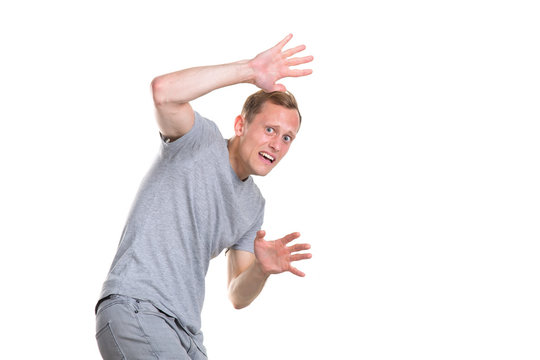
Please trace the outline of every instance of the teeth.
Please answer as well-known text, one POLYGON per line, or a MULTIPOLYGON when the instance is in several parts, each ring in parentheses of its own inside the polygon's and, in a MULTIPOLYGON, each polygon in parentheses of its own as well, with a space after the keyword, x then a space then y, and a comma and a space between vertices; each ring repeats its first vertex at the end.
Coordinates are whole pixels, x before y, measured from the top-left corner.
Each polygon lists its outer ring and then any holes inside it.
POLYGON ((268 154, 264 152, 260 152, 261 155, 266 158, 273 162, 274 160, 274 158, 268 154))

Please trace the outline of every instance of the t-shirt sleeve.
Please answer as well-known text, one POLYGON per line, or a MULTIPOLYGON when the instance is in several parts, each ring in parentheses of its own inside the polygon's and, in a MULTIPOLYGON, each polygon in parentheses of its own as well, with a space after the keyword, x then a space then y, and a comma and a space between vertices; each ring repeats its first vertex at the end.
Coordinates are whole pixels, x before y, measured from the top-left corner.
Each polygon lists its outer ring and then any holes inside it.
POLYGON ((214 142, 222 140, 222 137, 216 125, 211 121, 203 117, 196 111, 193 126, 188 132, 178 139, 173 141, 169 141, 160 134, 162 151, 165 154, 172 155, 186 151, 195 151, 209 147, 214 142))
POLYGON ((256 235, 257 231, 261 229, 263 223, 264 217, 264 200, 263 205, 259 215, 256 220, 252 226, 240 239, 237 243, 230 247, 230 249, 247 251, 254 254, 254 242, 256 235))

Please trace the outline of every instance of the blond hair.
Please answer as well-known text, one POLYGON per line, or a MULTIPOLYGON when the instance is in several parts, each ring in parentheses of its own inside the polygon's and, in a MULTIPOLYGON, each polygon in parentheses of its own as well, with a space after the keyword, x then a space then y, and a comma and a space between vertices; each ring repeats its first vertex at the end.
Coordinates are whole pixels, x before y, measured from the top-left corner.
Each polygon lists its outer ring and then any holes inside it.
POLYGON ((300 124, 302 119, 295 97, 289 92, 276 91, 268 93, 262 90, 261 90, 247 97, 242 110, 242 115, 249 125, 255 116, 261 111, 263 105, 268 101, 276 105, 282 106, 289 109, 293 109, 298 112, 300 124))

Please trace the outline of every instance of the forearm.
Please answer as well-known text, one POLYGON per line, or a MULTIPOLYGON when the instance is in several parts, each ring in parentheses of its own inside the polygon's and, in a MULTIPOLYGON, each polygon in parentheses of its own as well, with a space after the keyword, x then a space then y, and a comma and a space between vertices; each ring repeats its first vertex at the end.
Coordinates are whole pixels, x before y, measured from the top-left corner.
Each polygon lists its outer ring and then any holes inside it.
POLYGON ((261 292, 270 274, 265 273, 260 266, 257 260, 254 260, 249 267, 230 282, 229 287, 229 297, 233 305, 236 309, 240 309, 249 305, 261 292))
POLYGON ((227 64, 196 67, 183 70, 160 76, 155 78, 152 83, 154 102, 158 105, 168 103, 175 103, 180 104, 187 103, 214 90, 224 87, 240 83, 254 82, 254 73, 249 61, 245 60, 227 64))

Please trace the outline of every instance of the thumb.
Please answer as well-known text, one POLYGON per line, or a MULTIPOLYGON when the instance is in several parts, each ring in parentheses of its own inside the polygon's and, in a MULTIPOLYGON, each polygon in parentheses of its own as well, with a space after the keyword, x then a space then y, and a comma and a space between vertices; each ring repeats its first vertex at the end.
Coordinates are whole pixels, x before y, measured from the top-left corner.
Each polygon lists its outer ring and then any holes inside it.
POLYGON ((272 91, 276 91, 285 92, 287 91, 286 87, 282 84, 274 84, 274 86, 272 90, 272 91))
POLYGON ((255 241, 259 240, 264 240, 264 238, 266 234, 264 230, 259 230, 256 235, 255 241))

